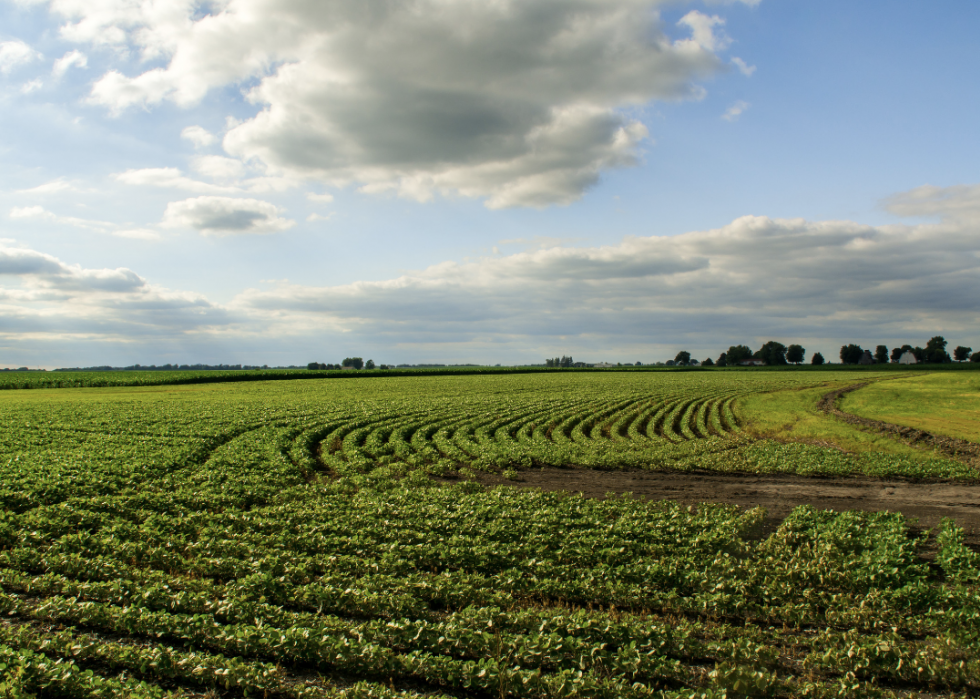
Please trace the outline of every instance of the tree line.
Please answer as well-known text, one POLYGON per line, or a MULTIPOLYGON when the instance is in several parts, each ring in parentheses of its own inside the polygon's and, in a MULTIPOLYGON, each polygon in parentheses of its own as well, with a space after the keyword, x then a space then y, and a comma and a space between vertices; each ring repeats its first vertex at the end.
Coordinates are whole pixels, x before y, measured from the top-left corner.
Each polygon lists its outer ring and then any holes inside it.
POLYGON ((373 359, 369 359, 365 362, 362 357, 349 357, 342 360, 341 364, 327 364, 315 362, 311 362, 307 365, 307 369, 312 370, 337 370, 350 369, 359 370, 364 369, 368 370, 379 369, 388 369, 393 368, 386 364, 376 365, 373 359))
MULTIPOLYGON (((980 352, 974 353, 970 347, 956 346, 951 357, 946 350, 948 343, 943 336, 935 336, 928 341, 925 347, 913 347, 907 344, 890 350, 886 345, 877 345, 874 353, 855 344, 843 345, 840 351, 840 359, 843 364, 872 364, 897 363, 907 351, 915 357, 917 363, 941 363, 970 361, 980 364, 980 352)), ((805 361, 806 349, 798 344, 785 345, 775 341, 768 341, 754 352, 746 345, 733 345, 715 360, 708 358, 700 362, 692 357, 689 351, 679 351, 673 360, 665 363, 669 366, 737 366, 744 363, 755 362, 771 366, 794 364, 799 365, 805 361)), ((817 352, 812 355, 810 363, 817 366, 825 364, 826 360, 821 353, 817 352)))
POLYGON ((969 361, 975 363, 980 363, 980 352, 973 353, 971 348, 960 345, 954 348, 952 358, 946 349, 949 342, 942 336, 935 336, 926 343, 926 347, 914 347, 908 344, 893 348, 890 352, 886 345, 878 345, 873 353, 855 344, 849 344, 841 347, 840 358, 843 364, 859 364, 864 358, 864 363, 873 363, 867 360, 872 358, 874 363, 898 363, 906 353, 911 353, 917 363, 948 363, 953 361, 960 362, 969 361))

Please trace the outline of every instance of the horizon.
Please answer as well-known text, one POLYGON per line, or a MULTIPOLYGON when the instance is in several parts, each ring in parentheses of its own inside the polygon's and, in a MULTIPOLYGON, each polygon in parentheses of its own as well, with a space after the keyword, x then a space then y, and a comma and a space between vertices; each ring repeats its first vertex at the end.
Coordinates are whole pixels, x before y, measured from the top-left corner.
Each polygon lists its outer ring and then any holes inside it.
POLYGON ((836 364, 841 345, 921 345, 934 335, 980 350, 980 188, 975 120, 980 96, 972 70, 980 55, 971 31, 980 21, 980 4, 960 0, 930 6, 905 0, 880 8, 834 0, 814 6, 762 0, 528 0, 489 4, 470 0, 421 0, 409 9, 343 0, 287 7, 263 0, 134 5, 126 1, 0 0, 0 153, 0 368, 160 364, 304 365, 325 355, 398 358, 398 362, 527 366, 564 353, 612 362, 665 362, 684 349, 701 362, 734 344, 796 343, 836 364))

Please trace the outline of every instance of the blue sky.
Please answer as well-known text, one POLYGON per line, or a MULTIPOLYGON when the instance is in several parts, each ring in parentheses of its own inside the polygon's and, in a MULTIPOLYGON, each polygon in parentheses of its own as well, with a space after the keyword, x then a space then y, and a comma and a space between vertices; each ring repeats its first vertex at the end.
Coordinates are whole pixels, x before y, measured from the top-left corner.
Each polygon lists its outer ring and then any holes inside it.
POLYGON ((795 342, 834 358, 841 344, 922 344, 935 333, 980 350, 978 225, 980 221, 978 47, 972 35, 980 17, 976 2, 808 3, 796 1, 654 2, 647 0, 418 0, 412 3, 305 1, 0 0, 0 366, 218 362, 297 364, 360 355, 382 362, 538 362, 561 353, 592 361, 656 361, 682 350, 709 357, 736 343, 795 342))

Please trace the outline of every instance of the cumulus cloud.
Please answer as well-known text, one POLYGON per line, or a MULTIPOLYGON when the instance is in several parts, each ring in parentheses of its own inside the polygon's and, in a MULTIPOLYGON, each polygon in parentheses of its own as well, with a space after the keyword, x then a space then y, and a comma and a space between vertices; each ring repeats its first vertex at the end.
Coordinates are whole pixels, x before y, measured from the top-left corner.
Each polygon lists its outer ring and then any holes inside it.
POLYGON ((168 228, 190 228, 195 229, 206 235, 222 236, 227 235, 272 233, 286 230, 295 225, 295 221, 280 217, 282 211, 279 207, 261 200, 211 196, 202 196, 168 204, 161 225, 168 228))
MULTIPOLYGON (((481 198, 491 207, 544 206, 573 202, 607 170, 635 164, 648 131, 629 109, 652 101, 698 98, 704 92, 697 82, 725 68, 717 54, 731 42, 721 30, 722 19, 692 10, 676 28, 664 26, 657 11, 661 0, 546 0, 542 2, 487 2, 483 0, 422 0, 410 3, 367 3, 348 0, 283 3, 270 0, 226 0, 202 15, 194 2, 140 3, 119 0, 85 3, 78 0, 51 0, 51 8, 67 19, 61 33, 68 39, 136 47, 144 57, 166 62, 132 76, 111 69, 93 85, 90 100, 116 111, 168 101, 184 106, 197 104, 210 90, 231 84, 250 84, 249 99, 262 109, 256 116, 231 127, 224 140, 226 152, 245 161, 255 158, 273 174, 316 179, 330 185, 356 184, 369 192, 392 192, 422 201, 441 193, 481 198)), ((188 127, 184 137, 206 146, 207 133, 188 127)))
MULTIPOLYGON (((133 271, 125 268, 89 268, 67 263, 50 254, 0 241, 0 336, 8 346, 14 346, 28 337, 34 340, 48 339, 57 342, 91 340, 110 344, 147 342, 170 338, 179 340, 203 331, 218 332, 232 323, 233 314, 198 294, 171 290, 155 286, 133 271)), ((72 352, 77 352, 77 345, 72 344, 72 352)))
POLYGON ((183 129, 181 133, 181 137, 192 142, 196 147, 204 147, 210 145, 216 140, 213 134, 209 132, 202 127, 197 125, 192 125, 183 129))
POLYGON ((36 286, 61 290, 121 292, 131 291, 145 286, 145 280, 130 270, 124 268, 112 269, 84 269, 79 266, 67 265, 51 255, 24 248, 10 247, 0 244, 0 275, 14 275, 29 278, 36 286))
POLYGON ((0 42, 0 73, 7 74, 19 66, 41 58, 41 54, 20 39, 0 42))
POLYGON ((52 75, 56 78, 60 78, 72 67, 84 68, 87 67, 87 58, 84 54, 77 50, 73 50, 68 52, 54 63, 52 71, 52 75))
POLYGON ((742 100, 739 100, 727 109, 726 112, 722 115, 722 119, 731 122, 736 121, 742 113, 743 113, 750 107, 749 103, 742 100))

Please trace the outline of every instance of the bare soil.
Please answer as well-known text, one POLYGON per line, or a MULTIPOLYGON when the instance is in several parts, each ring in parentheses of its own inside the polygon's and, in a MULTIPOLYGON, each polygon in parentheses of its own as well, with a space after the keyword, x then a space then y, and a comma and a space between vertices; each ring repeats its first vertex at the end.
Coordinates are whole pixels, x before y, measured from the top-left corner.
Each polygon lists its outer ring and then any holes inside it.
POLYGON ((635 497, 653 500, 668 499, 691 505, 703 503, 732 503, 747 509, 759 506, 765 507, 768 514, 764 534, 771 533, 796 506, 808 504, 820 509, 900 512, 914 522, 914 529, 928 529, 937 526, 942 518, 949 517, 965 530, 968 544, 980 547, 980 483, 942 482, 929 483, 859 477, 831 478, 788 475, 723 474, 715 472, 663 472, 631 471, 615 472, 573 468, 546 468, 519 472, 520 481, 509 481, 496 474, 479 473, 477 478, 482 484, 537 488, 549 491, 561 490, 599 498, 611 493, 631 493, 635 497))

